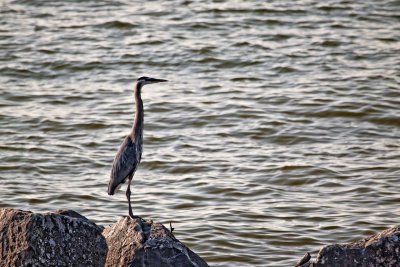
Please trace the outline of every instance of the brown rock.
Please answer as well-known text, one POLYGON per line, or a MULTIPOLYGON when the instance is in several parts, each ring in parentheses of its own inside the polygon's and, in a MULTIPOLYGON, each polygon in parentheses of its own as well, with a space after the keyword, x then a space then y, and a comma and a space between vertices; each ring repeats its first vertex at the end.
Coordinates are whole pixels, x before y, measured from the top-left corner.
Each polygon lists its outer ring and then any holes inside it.
POLYGON ((364 239, 343 244, 336 244, 323 247, 319 252, 315 261, 302 266, 306 266, 321 267, 325 266, 346 267, 354 266, 371 267, 375 266, 396 267, 400 266, 400 226, 396 226, 388 229, 364 239))
POLYGON ((38 214, 27 211, 16 210, 12 209, 0 209, 0 258, 1 266, 97 266, 104 266, 107 253, 107 246, 105 238, 101 234, 102 229, 82 216, 68 216, 68 211, 63 215, 54 213, 42 214, 38 214))
POLYGON ((171 266, 176 267, 199 267, 208 266, 206 262, 175 238, 173 234, 161 224, 150 221, 144 221, 140 219, 132 219, 128 217, 123 217, 116 224, 104 229, 103 234, 106 239, 109 248, 106 266, 111 267, 124 266, 137 267, 135 266, 159 267, 167 267, 171 266))

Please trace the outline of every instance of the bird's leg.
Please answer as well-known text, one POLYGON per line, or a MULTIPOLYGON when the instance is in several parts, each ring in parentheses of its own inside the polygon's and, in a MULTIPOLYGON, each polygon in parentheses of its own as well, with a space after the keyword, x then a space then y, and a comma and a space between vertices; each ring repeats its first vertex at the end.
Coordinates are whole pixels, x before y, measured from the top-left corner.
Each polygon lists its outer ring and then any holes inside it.
POLYGON ((132 210, 130 197, 131 195, 130 187, 132 179, 132 176, 130 176, 128 180, 128 183, 126 192, 126 196, 128 200, 129 210, 129 215, 131 218, 135 218, 134 217, 132 210))
POLYGON ((131 176, 129 176, 127 189, 126 192, 126 196, 128 200, 129 210, 129 216, 134 219, 140 219, 142 221, 144 220, 139 216, 137 216, 133 215, 131 204, 131 202, 130 198, 131 194, 130 187, 133 175, 131 176))

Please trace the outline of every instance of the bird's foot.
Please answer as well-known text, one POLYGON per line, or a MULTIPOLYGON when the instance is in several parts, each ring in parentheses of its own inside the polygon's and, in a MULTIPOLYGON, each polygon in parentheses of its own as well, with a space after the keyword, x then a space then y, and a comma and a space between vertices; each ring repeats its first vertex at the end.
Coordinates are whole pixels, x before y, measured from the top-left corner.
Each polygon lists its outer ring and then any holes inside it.
POLYGON ((172 223, 170 220, 170 231, 172 234, 175 228, 172 227, 172 223))
POLYGON ((134 214, 129 214, 129 217, 133 219, 138 219, 142 221, 144 221, 140 216, 132 215, 134 214))

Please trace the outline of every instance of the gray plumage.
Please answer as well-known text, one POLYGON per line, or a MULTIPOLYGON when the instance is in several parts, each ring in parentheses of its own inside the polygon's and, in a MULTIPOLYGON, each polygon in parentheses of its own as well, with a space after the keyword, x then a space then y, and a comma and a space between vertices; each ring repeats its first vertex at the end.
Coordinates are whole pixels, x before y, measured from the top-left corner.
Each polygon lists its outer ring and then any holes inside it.
POLYGON ((130 189, 131 181, 141 159, 142 154, 143 132, 144 111, 141 96, 141 89, 144 85, 161 82, 166 82, 167 80, 146 77, 142 77, 137 80, 134 94, 135 96, 135 104, 136 110, 134 123, 130 134, 126 136, 119 149, 114 159, 108 187, 108 194, 113 195, 121 185, 128 180, 126 195, 128 200, 129 210, 129 214, 131 217, 135 217, 132 211, 130 197, 131 193, 130 189))
POLYGON ((136 169, 138 164, 140 163, 140 158, 138 161, 136 150, 136 145, 130 136, 126 136, 119 149, 117 153, 113 162, 108 190, 108 195, 113 195, 118 187, 123 183, 125 183, 128 176, 133 175, 136 169))

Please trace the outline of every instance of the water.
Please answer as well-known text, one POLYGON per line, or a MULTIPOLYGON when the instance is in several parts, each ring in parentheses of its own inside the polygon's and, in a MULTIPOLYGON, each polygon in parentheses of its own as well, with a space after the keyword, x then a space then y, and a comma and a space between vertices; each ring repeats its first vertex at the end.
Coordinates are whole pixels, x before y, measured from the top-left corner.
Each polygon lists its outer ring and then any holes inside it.
POLYGON ((129 131, 134 117, 133 92, 134 80, 141 75, 169 79, 169 83, 144 87, 145 124, 143 161, 133 181, 133 207, 136 214, 168 224, 172 220, 176 236, 213 266, 291 266, 307 251, 317 251, 323 244, 349 241, 399 223, 400 127, 400 5, 398 1, 201 1, 25 1, 1 1, 0 8, 0 176, 0 207, 10 207, 41 212, 58 209, 73 209, 103 225, 113 224, 119 216, 128 214, 124 191, 111 198, 106 192, 112 160, 122 139, 129 131))

